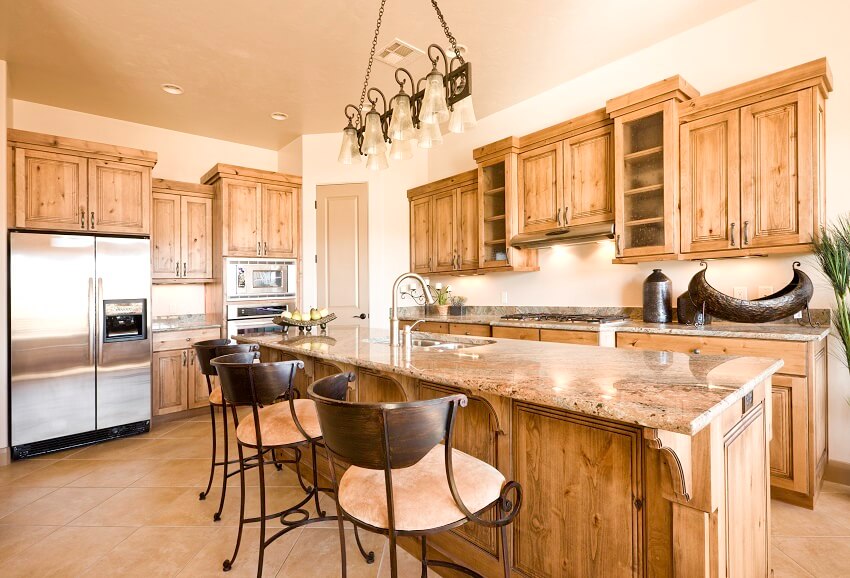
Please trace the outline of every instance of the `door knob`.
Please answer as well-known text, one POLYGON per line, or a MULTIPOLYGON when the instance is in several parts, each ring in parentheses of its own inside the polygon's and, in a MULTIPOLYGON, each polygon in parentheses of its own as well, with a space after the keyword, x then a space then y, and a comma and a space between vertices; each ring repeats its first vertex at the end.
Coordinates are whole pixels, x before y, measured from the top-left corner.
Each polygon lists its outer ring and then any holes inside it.
POLYGON ((365 320, 367 318, 367 314, 363 313, 362 313, 358 315, 354 315, 353 318, 357 318, 365 320))

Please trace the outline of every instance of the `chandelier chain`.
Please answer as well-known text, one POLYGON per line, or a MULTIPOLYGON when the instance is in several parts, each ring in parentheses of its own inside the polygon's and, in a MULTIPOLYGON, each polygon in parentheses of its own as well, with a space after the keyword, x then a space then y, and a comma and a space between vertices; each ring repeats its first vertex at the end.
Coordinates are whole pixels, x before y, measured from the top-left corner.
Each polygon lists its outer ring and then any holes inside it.
POLYGON ((431 0, 431 4, 435 10, 446 37, 449 41, 460 64, 464 64, 464 58, 458 49, 456 40, 451 32, 445 19, 438 5, 437 0, 431 0))
MULTIPOLYGON (((375 53, 385 7, 386 0, 381 0, 376 23, 376 27, 371 46, 370 54, 367 67, 362 90, 359 103, 359 111, 363 112, 363 106, 365 101, 375 53)), ((357 116, 358 127, 360 123, 360 115, 357 116)))

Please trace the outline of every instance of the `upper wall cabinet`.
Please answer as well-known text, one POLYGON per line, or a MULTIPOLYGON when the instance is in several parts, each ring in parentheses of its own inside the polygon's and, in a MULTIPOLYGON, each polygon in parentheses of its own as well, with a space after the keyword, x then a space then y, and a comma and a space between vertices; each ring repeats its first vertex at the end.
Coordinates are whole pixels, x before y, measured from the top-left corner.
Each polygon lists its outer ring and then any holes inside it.
POLYGON ((213 205, 214 189, 210 186, 158 179, 153 180, 152 222, 152 277, 155 283, 174 282, 213 282, 214 259, 213 248, 213 205))
POLYGON ((562 143, 557 142, 520 153, 518 159, 520 191, 518 201, 520 216, 520 232, 526 233, 556 229, 561 226, 561 213, 564 206, 562 160, 562 143))
POLYGON ((698 95, 697 91, 678 75, 606 102, 606 111, 614 120, 614 171, 616 247, 616 263, 678 258, 678 168, 679 162, 678 103, 698 95))
POLYGON ((823 168, 825 100, 832 86, 831 75, 826 61, 822 59, 681 104, 681 252, 683 258, 695 258, 800 252, 809 251, 813 237, 823 223, 824 205, 823 168))
POLYGON ((151 169, 156 162, 156 153, 140 150, 16 130, 8 130, 10 152, 10 179, 14 192, 9 194, 9 224, 11 228, 146 235, 150 234, 151 188, 151 169))
POLYGON ((300 254, 301 177, 267 171, 217 164, 202 179, 204 183, 216 187, 217 220, 221 222, 222 252, 224 256, 243 257, 298 258, 300 254))

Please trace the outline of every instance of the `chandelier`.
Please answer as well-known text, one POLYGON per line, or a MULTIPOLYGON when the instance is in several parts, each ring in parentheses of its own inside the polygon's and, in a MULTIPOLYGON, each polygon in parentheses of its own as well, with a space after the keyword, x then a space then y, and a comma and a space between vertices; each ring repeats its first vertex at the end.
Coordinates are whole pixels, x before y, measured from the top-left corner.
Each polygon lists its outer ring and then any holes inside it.
POLYGON ((461 133, 477 124, 471 97, 471 64, 464 60, 463 52, 450 31, 436 0, 430 0, 451 47, 449 55, 437 44, 431 44, 426 51, 432 65, 431 71, 424 77, 415 82, 410 72, 404 68, 396 69, 395 80, 398 84, 398 93, 388 101, 383 92, 376 87, 368 87, 386 0, 381 1, 359 105, 347 104, 343 112, 349 121, 343 131, 342 145, 338 159, 342 164, 357 164, 366 155, 366 167, 372 170, 381 170, 388 167, 388 157, 394 160, 412 159, 414 142, 426 150, 443 141, 440 125, 448 121, 448 130, 453 133, 461 133))

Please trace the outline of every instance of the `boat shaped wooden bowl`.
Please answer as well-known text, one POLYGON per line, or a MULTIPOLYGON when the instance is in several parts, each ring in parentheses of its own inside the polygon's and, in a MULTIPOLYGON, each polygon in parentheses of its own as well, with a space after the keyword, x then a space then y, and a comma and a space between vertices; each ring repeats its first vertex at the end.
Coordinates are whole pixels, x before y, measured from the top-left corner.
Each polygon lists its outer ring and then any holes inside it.
POLYGON ((318 326, 323 330, 327 329, 327 324, 337 318, 334 313, 330 313, 330 314, 317 320, 295 320, 278 316, 273 319, 273 323, 277 324, 283 327, 284 333, 288 332, 289 327, 298 327, 301 332, 311 332, 313 327, 318 326))
POLYGON ((800 263, 795 261, 792 266, 793 277, 790 283, 782 289, 770 295, 754 300, 745 300, 734 298, 719 291, 710 285, 706 279, 707 263, 700 263, 703 268, 689 282, 689 293, 695 306, 716 317, 730 321, 744 323, 761 323, 779 320, 790 316, 806 308, 813 294, 813 285, 809 277, 799 269, 800 263))

